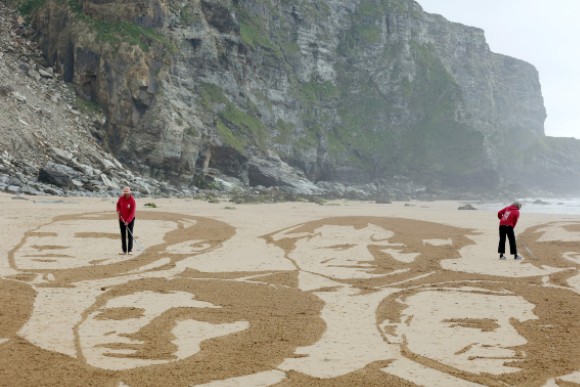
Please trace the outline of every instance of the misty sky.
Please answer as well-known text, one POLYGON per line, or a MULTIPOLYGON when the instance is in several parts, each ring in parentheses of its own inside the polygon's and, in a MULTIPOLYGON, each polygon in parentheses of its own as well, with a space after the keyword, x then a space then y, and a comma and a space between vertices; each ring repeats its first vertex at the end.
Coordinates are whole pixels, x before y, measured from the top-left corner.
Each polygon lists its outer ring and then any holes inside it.
POLYGON ((534 65, 539 73, 547 116, 545 123, 545 132, 548 136, 580 138, 580 49, 580 0, 416 0, 426 12, 439 14, 451 21, 481 28, 485 31, 486 39, 492 51, 524 60, 534 65))

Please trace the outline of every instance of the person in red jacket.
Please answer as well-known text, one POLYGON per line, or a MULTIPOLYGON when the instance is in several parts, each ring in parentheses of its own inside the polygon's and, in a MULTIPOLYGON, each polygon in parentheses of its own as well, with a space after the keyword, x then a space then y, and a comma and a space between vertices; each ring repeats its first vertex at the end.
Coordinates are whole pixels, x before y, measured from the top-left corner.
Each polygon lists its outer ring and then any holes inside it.
POLYGON ((136 210, 136 202, 129 187, 123 187, 122 193, 117 202, 116 208, 119 219, 120 230, 121 232, 122 248, 123 254, 132 254, 133 240, 133 232, 136 210))
POLYGON ((499 227, 499 240, 498 253, 500 254, 499 259, 504 260, 506 259, 505 254, 505 247, 506 235, 508 239, 510 247, 510 254, 514 255, 514 259, 519 260, 523 258, 517 254, 517 249, 514 230, 520 215, 519 209, 521 208, 521 204, 518 202, 514 202, 514 203, 500 210, 497 215, 500 220, 499 227))

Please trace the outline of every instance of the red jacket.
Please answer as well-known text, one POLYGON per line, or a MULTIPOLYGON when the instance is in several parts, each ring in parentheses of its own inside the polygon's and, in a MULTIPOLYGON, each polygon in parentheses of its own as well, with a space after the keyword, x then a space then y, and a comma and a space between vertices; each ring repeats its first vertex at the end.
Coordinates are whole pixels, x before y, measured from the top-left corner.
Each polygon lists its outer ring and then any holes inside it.
POLYGON ((120 219, 129 224, 135 217, 136 209, 136 202, 132 194, 128 199, 123 194, 118 199, 116 207, 117 211, 120 215, 120 219))
POLYGON ((506 225, 515 228, 516 225, 519 218, 520 214, 518 207, 514 205, 511 205, 504 208, 498 212, 498 219, 500 219, 500 225, 506 225))

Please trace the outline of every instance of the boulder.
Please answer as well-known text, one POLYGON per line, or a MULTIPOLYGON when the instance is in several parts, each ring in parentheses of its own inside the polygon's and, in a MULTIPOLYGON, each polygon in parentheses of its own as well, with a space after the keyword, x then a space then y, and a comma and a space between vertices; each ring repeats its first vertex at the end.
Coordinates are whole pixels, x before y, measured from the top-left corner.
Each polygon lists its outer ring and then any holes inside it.
POLYGON ((312 195, 321 194, 323 190, 307 179, 301 173, 279 159, 266 159, 252 158, 248 163, 248 176, 251 187, 260 185, 266 187, 283 187, 295 194, 302 195, 312 195))
POLYGON ((46 166, 42 167, 39 172, 38 179, 40 182, 53 185, 63 189, 73 189, 77 188, 75 182, 74 184, 73 179, 81 175, 73 169, 67 166, 60 164, 49 162, 46 166))

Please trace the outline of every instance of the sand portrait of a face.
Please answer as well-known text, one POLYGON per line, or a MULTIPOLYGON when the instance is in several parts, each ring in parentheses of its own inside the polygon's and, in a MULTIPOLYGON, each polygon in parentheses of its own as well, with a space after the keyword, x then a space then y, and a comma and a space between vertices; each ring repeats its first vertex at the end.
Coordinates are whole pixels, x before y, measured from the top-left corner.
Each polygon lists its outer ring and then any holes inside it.
POLYGON ((534 306, 520 297, 513 295, 493 295, 470 292, 466 290, 458 291, 425 290, 407 297, 404 302, 407 307, 401 317, 403 322, 397 326, 396 335, 402 338, 409 352, 422 356, 463 371, 498 374, 513 372, 518 370, 505 364, 526 356, 516 348, 526 343, 525 338, 520 335, 510 321, 521 322, 538 318, 533 313, 534 306), (456 337, 451 345, 441 345, 450 337, 456 337))
POLYGON ((292 261, 298 270, 327 277, 335 280, 360 282, 362 280, 371 280, 393 282, 402 280, 434 270, 440 270, 439 263, 442 259, 459 258, 459 248, 472 243, 466 236, 470 230, 422 221, 396 218, 370 217, 338 217, 319 220, 299 225, 264 236, 267 240, 283 249, 286 257, 292 261), (419 266, 421 274, 415 271, 419 266))
POLYGON ((525 244, 521 249, 530 257, 529 262, 537 267, 546 266, 564 269, 562 272, 551 276, 550 281, 558 285, 572 288, 580 295, 580 222, 567 222, 553 222, 539 225, 526 229, 524 233, 520 236, 520 240, 525 244))
MULTIPOLYGON (((580 345, 580 339, 572 333, 555 340, 543 334, 548 330, 553 332, 568 331, 577 324, 565 310, 553 308, 551 304, 557 302, 573 309, 578 297, 571 291, 559 289, 550 289, 523 284, 508 284, 497 281, 473 281, 461 283, 446 283, 403 290, 388 297, 380 306, 377 313, 377 323, 387 342, 401 346, 401 353, 406 359, 428 368, 472 382, 493 385, 500 383, 511 385, 523 380, 536 380, 537 372, 545 371, 546 379, 575 371, 580 353, 573 347, 580 345), (554 356, 547 355, 545 349, 549 345, 559 353, 554 356), (551 325, 555 313, 560 319, 556 324, 551 325)), ((385 370, 403 376, 395 363, 385 370)))
POLYGON ((9 252, 8 256, 11 267, 23 273, 40 274, 54 282, 73 282, 91 279, 112 277, 138 270, 145 270, 152 265, 156 267, 168 267, 185 258, 212 251, 234 234, 233 228, 225 223, 211 219, 170 213, 141 211, 138 215, 139 222, 134 230, 145 249, 136 252, 133 256, 117 255, 119 240, 114 215, 101 213, 59 216, 48 223, 26 233, 18 245, 9 252), (110 246, 108 250, 102 246, 110 246))
POLYGON ((93 305, 86 310, 74 328, 76 353, 73 362, 70 356, 59 355, 24 342, 13 344, 16 351, 27 351, 22 356, 36 358, 38 364, 55 364, 47 374, 34 376, 8 369, 0 373, 15 383, 34 380, 36 385, 57 385, 65 379, 73 385, 117 385, 122 382, 132 386, 190 385, 198 384, 272 370, 286 357, 291 356, 296 346, 315 343, 325 326, 319 316, 321 302, 316 297, 292 288, 265 283, 256 283, 222 279, 180 277, 172 279, 153 278, 133 281, 109 288, 98 297, 93 305))
POLYGON ((78 345, 79 355, 90 365, 104 369, 121 370, 181 360, 199 353, 201 343, 207 340, 248 329, 249 322, 244 320, 220 323, 214 323, 192 318, 180 320, 171 314, 177 307, 189 311, 197 310, 199 315, 204 315, 205 309, 215 309, 220 307, 210 302, 196 300, 193 294, 183 291, 161 292, 155 287, 153 290, 140 290, 131 294, 112 297, 90 311, 78 326, 78 345), (148 330, 156 331, 154 324, 161 327, 163 323, 175 338, 166 342, 156 339, 157 346, 147 342, 148 336, 144 333, 148 330), (163 322, 166 318, 174 321, 163 322), (168 346, 174 350, 167 350, 168 346))

